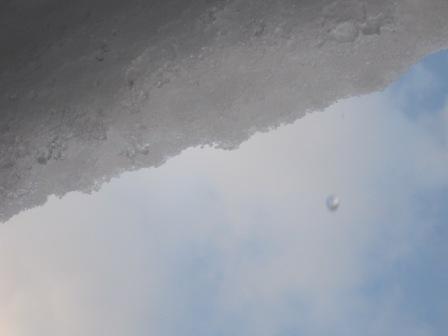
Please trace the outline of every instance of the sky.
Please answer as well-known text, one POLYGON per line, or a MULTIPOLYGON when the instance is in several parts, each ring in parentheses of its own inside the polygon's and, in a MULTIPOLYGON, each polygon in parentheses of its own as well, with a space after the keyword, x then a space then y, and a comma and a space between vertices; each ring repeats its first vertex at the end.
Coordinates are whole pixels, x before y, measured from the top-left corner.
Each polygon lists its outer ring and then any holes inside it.
POLYGON ((22 212, 0 227, 0 334, 12 336, 101 335, 115 336, 128 335, 236 335, 278 336, 307 335, 362 335, 427 336, 444 335, 448 327, 448 266, 446 262, 448 230, 448 119, 447 90, 448 52, 441 52, 424 59, 383 92, 342 100, 323 111, 316 111, 290 125, 256 135, 232 151, 209 147, 188 149, 161 166, 123 174, 91 195, 74 192, 61 198, 51 197, 44 206, 22 212), (329 194, 336 194, 341 200, 340 209, 329 212, 324 202, 329 194))

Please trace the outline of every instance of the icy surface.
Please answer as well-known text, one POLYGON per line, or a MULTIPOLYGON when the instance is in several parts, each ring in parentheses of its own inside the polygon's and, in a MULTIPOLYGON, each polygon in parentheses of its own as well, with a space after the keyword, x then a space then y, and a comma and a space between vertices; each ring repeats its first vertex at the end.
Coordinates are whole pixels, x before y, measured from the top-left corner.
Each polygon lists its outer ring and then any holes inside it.
POLYGON ((11 1, 0 2, 0 42, 2 47, 0 55, 0 220, 5 220, 24 209, 44 203, 50 194, 62 195, 74 190, 90 192, 112 177, 129 170, 159 165, 188 147, 211 144, 232 150, 257 131, 264 131, 293 121, 314 110, 320 110, 339 99, 381 89, 423 56, 447 46, 448 4, 447 0, 360 1, 356 0, 262 1, 241 0, 229 1, 108 1, 104 0, 71 2, 59 0, 11 1))

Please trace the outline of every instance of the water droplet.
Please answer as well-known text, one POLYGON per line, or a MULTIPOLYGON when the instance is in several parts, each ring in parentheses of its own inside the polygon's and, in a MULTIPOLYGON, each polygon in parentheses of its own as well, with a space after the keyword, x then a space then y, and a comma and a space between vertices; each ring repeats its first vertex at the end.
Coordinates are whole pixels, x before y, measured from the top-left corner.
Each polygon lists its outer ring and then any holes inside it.
POLYGON ((330 195, 329 197, 328 195, 326 202, 327 208, 331 211, 335 211, 339 208, 340 204, 340 199, 335 195, 330 195))

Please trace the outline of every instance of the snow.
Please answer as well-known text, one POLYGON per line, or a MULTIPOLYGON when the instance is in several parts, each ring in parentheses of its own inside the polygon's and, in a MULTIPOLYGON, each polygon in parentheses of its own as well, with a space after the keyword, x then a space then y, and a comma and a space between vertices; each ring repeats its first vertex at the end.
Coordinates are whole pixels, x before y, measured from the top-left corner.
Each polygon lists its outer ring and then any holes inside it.
POLYGON ((296 120, 309 112, 323 109, 337 100, 382 89, 423 56, 447 46, 448 4, 445 0, 362 1, 358 0, 258 1, 253 0, 177 1, 109 1, 103 0, 70 2, 61 0, 17 1, 3 1, 0 8, 2 54, 0 60, 0 220, 5 220, 25 209, 43 204, 50 194, 61 196, 73 190, 91 192, 113 177, 123 172, 144 167, 156 167, 189 147, 211 144, 228 149, 235 148, 257 131, 265 131, 296 120))

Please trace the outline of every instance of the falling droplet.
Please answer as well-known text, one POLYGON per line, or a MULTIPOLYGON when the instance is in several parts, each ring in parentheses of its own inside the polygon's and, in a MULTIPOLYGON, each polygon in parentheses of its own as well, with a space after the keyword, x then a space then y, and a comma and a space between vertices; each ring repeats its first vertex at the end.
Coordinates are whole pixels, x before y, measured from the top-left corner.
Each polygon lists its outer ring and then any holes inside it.
POLYGON ((327 208, 331 211, 335 211, 339 208, 340 204, 340 200, 338 197, 334 195, 330 195, 329 197, 328 195, 326 202, 327 208))

